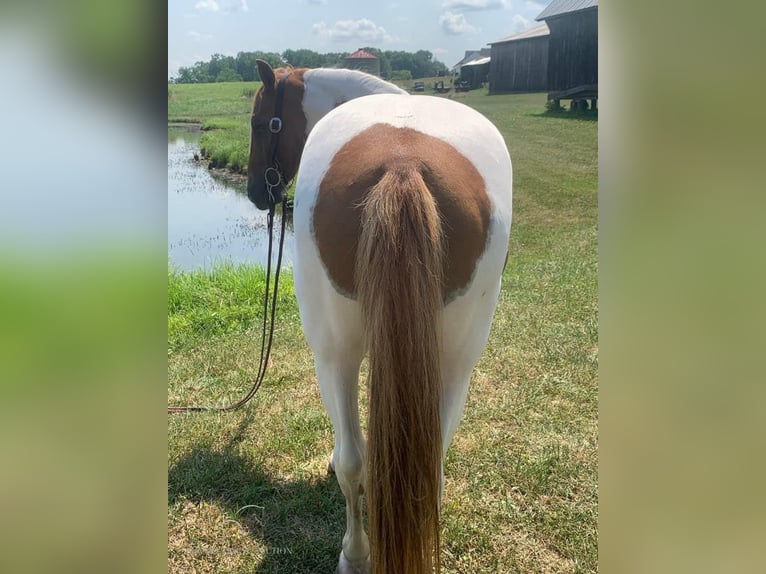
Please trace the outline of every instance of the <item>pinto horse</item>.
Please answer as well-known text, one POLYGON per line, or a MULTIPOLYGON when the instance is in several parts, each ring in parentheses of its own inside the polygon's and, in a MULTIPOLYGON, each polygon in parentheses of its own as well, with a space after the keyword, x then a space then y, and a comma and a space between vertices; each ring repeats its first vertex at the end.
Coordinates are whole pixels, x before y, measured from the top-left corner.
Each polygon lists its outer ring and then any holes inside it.
POLYGON ((507 256, 511 222, 512 172, 510 157, 501 134, 485 117, 465 105, 443 98, 409 95, 393 85, 360 72, 339 70, 273 69, 263 62, 257 64, 263 84, 254 99, 248 194, 258 208, 268 208, 281 199, 286 183, 297 174, 294 208, 294 281, 303 329, 313 353, 321 397, 334 427, 335 441, 330 462, 346 500, 346 526, 337 571, 382 574, 415 574, 439 571, 439 509, 444 482, 443 461, 464 409, 471 373, 486 344, 507 256), (359 427, 358 376, 364 354, 369 356, 369 414, 367 440, 359 427), (366 493, 369 539, 362 521, 361 493, 366 493))

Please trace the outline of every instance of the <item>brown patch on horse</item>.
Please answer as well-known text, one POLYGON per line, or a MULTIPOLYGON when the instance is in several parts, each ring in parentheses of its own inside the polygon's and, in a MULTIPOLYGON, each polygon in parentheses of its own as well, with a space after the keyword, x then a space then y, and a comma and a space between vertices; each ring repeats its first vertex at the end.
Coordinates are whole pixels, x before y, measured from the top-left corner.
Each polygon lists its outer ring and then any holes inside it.
POLYGON ((444 235, 445 256, 443 260, 443 297, 446 302, 469 286, 477 262, 486 248, 489 233, 491 206, 484 180, 472 162, 447 142, 409 128, 398 128, 385 124, 375 124, 346 143, 335 156, 321 184, 313 214, 313 229, 321 258, 333 283, 340 292, 353 297, 357 294, 354 271, 364 203, 371 189, 390 171, 411 171, 418 174, 435 200, 444 235))
POLYGON ((298 169, 305 142, 307 121, 302 108, 302 103, 304 92, 304 74, 308 68, 279 68, 273 71, 273 79, 268 76, 268 67, 260 72, 263 76, 264 83, 255 95, 251 119, 251 141, 248 174, 259 174, 260 177, 269 165, 272 152, 271 145, 273 135, 269 130, 269 122, 275 113, 276 107, 277 85, 282 82, 286 84, 284 89, 282 115, 283 125, 279 141, 279 149, 277 157, 283 174, 288 181, 294 177, 298 169))

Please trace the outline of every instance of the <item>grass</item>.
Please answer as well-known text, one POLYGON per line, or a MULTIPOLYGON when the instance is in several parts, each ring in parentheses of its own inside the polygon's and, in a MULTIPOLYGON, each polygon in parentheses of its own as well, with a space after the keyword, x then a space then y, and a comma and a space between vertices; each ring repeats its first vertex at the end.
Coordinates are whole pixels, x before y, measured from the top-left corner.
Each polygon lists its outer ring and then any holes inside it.
MULTIPOLYGON (((545 94, 486 96, 482 90, 454 96, 488 116, 504 134, 514 163, 514 218, 509 259, 487 349, 476 367, 463 419, 446 459, 446 490, 442 515, 443 571, 447 573, 506 572, 597 572, 597 121, 544 113, 545 94)), ((168 431, 168 534, 170 572, 334 572, 345 524, 344 500, 334 477, 325 473, 333 432, 318 395, 311 355, 302 334, 289 273, 280 288, 280 311, 269 374, 255 399, 239 412, 169 416, 168 431)), ((243 395, 256 373, 262 270, 225 267, 210 273, 169 273, 168 343, 169 397, 170 404, 221 404, 243 395)), ((231 110, 243 87, 202 86, 199 108, 231 110), (221 106, 207 105, 201 95, 205 91, 221 106)), ((182 113, 212 121, 191 105, 182 113)))
POLYGON ((246 173, 249 150, 250 125, 249 118, 252 108, 253 98, 260 84, 259 82, 235 82, 231 83, 201 84, 178 84, 168 85, 168 121, 174 123, 199 123, 204 132, 200 140, 201 154, 211 163, 212 167, 226 168, 237 173, 246 173))

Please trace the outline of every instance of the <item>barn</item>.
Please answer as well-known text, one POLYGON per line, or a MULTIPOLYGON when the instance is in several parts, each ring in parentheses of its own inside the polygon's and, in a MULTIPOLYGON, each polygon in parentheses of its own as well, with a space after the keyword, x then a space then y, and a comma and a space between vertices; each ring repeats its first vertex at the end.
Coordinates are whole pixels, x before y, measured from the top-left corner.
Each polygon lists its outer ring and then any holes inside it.
POLYGON ((591 106, 595 107, 598 94, 598 0, 554 0, 538 16, 536 20, 545 22, 550 30, 548 52, 547 81, 548 99, 554 107, 558 107, 561 99, 570 99, 579 109, 587 109, 587 99, 592 100, 591 106))
POLYGON ((490 49, 486 48, 478 50, 466 50, 464 58, 452 67, 452 72, 461 82, 465 82, 473 89, 480 87, 482 83, 486 82, 489 73, 490 49))
POLYGON ((360 49, 344 57, 344 68, 358 70, 380 77, 381 71, 381 66, 380 59, 372 53, 360 49))
POLYGON ((490 56, 490 49, 483 48, 479 50, 466 50, 463 58, 456 64, 451 68, 453 74, 460 75, 462 66, 476 60, 484 58, 490 56))
POLYGON ((460 80, 468 83, 471 89, 476 89, 482 86, 488 79, 491 58, 490 56, 486 56, 474 60, 462 65, 460 71, 460 80))
POLYGON ((544 23, 536 27, 490 43, 491 49, 491 57, 489 69, 489 94, 532 92, 547 91, 548 81, 547 74, 549 37, 550 33, 547 25, 544 23))

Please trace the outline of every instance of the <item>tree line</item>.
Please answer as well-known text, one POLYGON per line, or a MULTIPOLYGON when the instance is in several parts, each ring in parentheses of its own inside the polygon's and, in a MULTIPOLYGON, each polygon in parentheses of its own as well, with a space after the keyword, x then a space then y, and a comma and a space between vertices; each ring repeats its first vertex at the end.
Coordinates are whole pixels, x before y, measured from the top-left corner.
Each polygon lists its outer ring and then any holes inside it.
MULTIPOLYGON (((282 54, 258 51, 250 52, 239 52, 236 56, 227 56, 220 54, 214 54, 209 61, 200 61, 189 67, 180 67, 177 75, 170 80, 174 83, 201 83, 247 81, 260 81, 255 60, 260 59, 266 61, 274 68, 287 65, 295 67, 343 67, 345 58, 349 53, 328 53, 322 54, 306 49, 298 50, 286 50, 282 54)), ((416 52, 394 51, 384 51, 371 47, 365 47, 364 50, 377 56, 381 62, 381 76, 385 79, 407 79, 448 75, 448 69, 444 63, 435 59, 430 51, 420 50, 416 52)))

